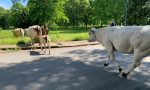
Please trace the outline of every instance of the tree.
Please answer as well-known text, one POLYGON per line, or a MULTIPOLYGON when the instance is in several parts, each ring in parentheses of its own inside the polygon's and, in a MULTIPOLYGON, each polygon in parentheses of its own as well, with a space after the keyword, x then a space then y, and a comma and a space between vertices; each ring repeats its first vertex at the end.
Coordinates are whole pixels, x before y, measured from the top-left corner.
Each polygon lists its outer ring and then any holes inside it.
POLYGON ((92 6, 91 8, 89 0, 68 0, 65 5, 65 13, 69 19, 69 23, 70 25, 78 27, 79 25, 84 23, 85 27, 86 26, 91 23, 92 15, 93 14, 92 11, 92 6))
POLYGON ((10 14, 9 10, 5 10, 4 8, 0 7, 0 12, 1 10, 0 17, 0 27, 2 27, 4 29, 9 28, 10 24, 9 20, 10 18, 10 14))
POLYGON ((109 16, 107 17, 111 17, 109 19, 111 20, 112 19, 116 22, 114 23, 121 25, 124 21, 125 15, 124 17, 125 13, 125 0, 110 0, 109 3, 109 5, 107 6, 109 6, 107 10, 108 13, 109 11, 109 16))
POLYGON ((88 0, 80 0, 79 7, 80 11, 82 11, 80 15, 81 23, 85 23, 84 24, 87 28, 87 25, 92 23, 93 16, 94 12, 92 10, 92 6, 91 8, 90 1, 88 0))
POLYGON ((63 8, 66 1, 67 0, 28 0, 28 4, 27 5, 29 9, 29 14, 31 15, 29 15, 31 20, 33 24, 40 24, 38 25, 44 24, 44 25, 49 23, 50 22, 58 22, 62 20, 65 21, 69 20, 68 19, 64 13, 64 9, 63 8))
POLYGON ((93 0, 93 6, 95 14, 95 20, 96 22, 101 24, 102 27, 103 22, 105 19, 105 17, 107 17, 106 13, 107 15, 106 11, 107 13, 106 8, 106 7, 108 3, 106 3, 106 0, 93 0))
POLYGON ((28 8, 25 7, 19 2, 16 3, 15 2, 11 8, 11 17, 12 15, 11 21, 14 27, 20 27, 25 28, 31 25, 30 21, 28 17, 29 13, 28 12, 28 8))
POLYGON ((145 11, 146 15, 145 13, 146 24, 150 24, 150 12, 149 14, 150 10, 150 0, 144 3, 146 4, 142 7, 146 10, 145 11))
POLYGON ((142 25, 149 24, 150 23, 149 18, 150 14, 149 11, 150 11, 149 4, 150 0, 129 0, 129 4, 128 15, 128 24, 131 25, 142 25))
POLYGON ((108 20, 109 21, 113 19, 116 21, 114 22, 121 23, 122 21, 124 16, 125 0, 91 0, 92 4, 93 3, 92 5, 94 9, 95 13, 95 19, 98 24, 99 22, 101 27, 103 24, 108 24, 108 20))

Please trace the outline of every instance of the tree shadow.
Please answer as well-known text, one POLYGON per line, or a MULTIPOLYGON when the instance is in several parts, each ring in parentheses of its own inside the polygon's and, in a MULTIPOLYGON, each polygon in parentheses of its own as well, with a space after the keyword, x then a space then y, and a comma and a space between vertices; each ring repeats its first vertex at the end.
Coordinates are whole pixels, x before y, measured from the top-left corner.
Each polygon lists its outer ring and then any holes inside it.
MULTIPOLYGON (((85 50, 73 50, 75 51, 67 52, 68 53, 72 55, 72 57, 65 57, 61 56, 57 57, 47 57, 36 59, 32 62, 26 62, 18 64, 15 64, 8 67, 4 67, 0 68, 0 90, 147 90, 149 89, 148 85, 145 85, 144 82, 149 82, 150 75, 147 75, 140 73, 139 77, 145 77, 145 81, 138 81, 139 78, 133 79, 135 80, 130 79, 128 80, 120 77, 115 73, 108 69, 107 70, 103 68, 103 61, 107 58, 105 54, 107 53, 104 51, 99 50, 95 50, 91 52, 89 52, 85 50)), ((145 67, 146 67, 147 63, 146 66, 144 63, 145 67)))
MULTIPOLYGON (((89 52, 88 50, 84 50, 80 49, 81 50, 76 50, 69 52, 67 52, 73 54, 72 57, 79 57, 81 62, 86 62, 84 61, 85 59, 87 63, 88 61, 88 65, 94 66, 97 67, 104 68, 103 64, 104 64, 107 59, 108 61, 108 55, 106 51, 107 50, 96 49, 89 52)), ((147 67, 150 67, 150 62, 147 62, 142 60, 140 67, 138 67, 132 72, 131 73, 128 77, 129 79, 139 81, 137 82, 143 83, 147 83, 145 84, 149 85, 149 89, 150 87, 150 68, 147 67)), ((124 71, 126 71, 132 63, 133 61, 133 55, 131 54, 124 54, 117 52, 115 52, 116 63, 117 61, 119 65, 123 67, 124 71)), ((104 69, 109 72, 114 72, 112 73, 116 74, 118 73, 118 69, 116 68, 112 65, 111 65, 104 69)))

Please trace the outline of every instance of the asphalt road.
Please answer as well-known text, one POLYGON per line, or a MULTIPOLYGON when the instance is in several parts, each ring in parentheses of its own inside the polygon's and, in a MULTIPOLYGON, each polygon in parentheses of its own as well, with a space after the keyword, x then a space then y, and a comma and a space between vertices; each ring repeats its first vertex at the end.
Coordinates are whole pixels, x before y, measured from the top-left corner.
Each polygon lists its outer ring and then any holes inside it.
MULTIPOLYGON (((51 55, 45 55, 39 50, 28 50, 20 51, 5 53, 0 53, 0 90, 150 90, 150 58, 148 57, 143 60, 141 66, 129 75, 127 79, 120 77, 120 76, 116 68, 112 65, 108 66, 110 67, 104 68, 103 65, 104 61, 107 60, 107 54, 104 48, 98 45, 94 45, 92 46, 71 47, 65 48, 56 48, 51 50, 51 55)), ((126 70, 128 67, 132 62, 133 55, 122 54, 120 53, 115 53, 116 57, 116 61, 126 70)))

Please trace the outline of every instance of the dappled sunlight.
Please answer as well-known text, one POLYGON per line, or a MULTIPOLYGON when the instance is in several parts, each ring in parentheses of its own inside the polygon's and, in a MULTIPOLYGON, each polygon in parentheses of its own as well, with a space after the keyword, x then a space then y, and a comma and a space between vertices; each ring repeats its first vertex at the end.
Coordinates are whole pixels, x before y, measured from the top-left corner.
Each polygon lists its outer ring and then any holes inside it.
MULTIPOLYGON (((97 66, 101 68, 104 68, 104 70, 111 72, 115 72, 114 73, 118 72, 118 70, 115 66, 114 68, 114 65, 109 65, 109 66, 105 68, 104 67, 103 65, 106 60, 108 59, 106 50, 102 49, 98 49, 90 51, 88 50, 75 50, 70 52, 68 52, 72 54, 72 57, 76 58, 74 59, 80 61, 88 65, 91 65, 96 67, 97 66)), ((143 81, 145 80, 150 81, 150 79, 148 79, 149 77, 150 72, 150 68, 147 67, 150 67, 149 64, 149 57, 147 57, 143 59, 141 65, 138 67, 132 72, 131 73, 129 76, 129 78, 133 80, 138 80, 139 82, 139 77, 142 77, 141 80, 143 79, 143 81)), ((123 66, 123 70, 126 71, 130 66, 133 62, 133 55, 131 54, 124 54, 117 52, 115 52, 116 63, 117 61, 118 63, 122 68, 123 66)))
POLYGON ((9 85, 7 86, 6 86, 2 89, 5 90, 11 90, 9 89, 17 90, 17 86, 15 85, 9 85))
MULTIPOLYGON (((130 85, 133 84, 133 87, 137 87, 138 85, 142 86, 139 83, 131 80, 126 80, 119 77, 115 74, 111 72, 105 70, 101 67, 99 67, 88 65, 83 63, 83 61, 77 61, 72 59, 74 58, 64 57, 48 57, 46 58, 41 58, 38 60, 34 60, 33 62, 23 63, 17 64, 11 67, 5 68, 1 68, 0 71, 1 72, 0 75, 1 76, 0 79, 1 80, 0 85, 0 89, 4 89, 5 88, 6 90, 13 89, 23 89, 38 90, 42 89, 43 90, 47 90, 50 88, 53 90, 72 90, 76 89, 81 90, 86 89, 84 90, 91 89, 98 90, 101 88, 105 89, 112 88, 115 82, 121 85, 117 86, 118 89, 124 87, 126 87, 126 85, 130 85), (110 76, 114 78, 109 79, 108 77, 110 76), (119 83, 121 82, 125 82, 123 84, 119 83), (105 86, 105 83, 107 83, 107 86, 105 86), (103 80, 103 84, 102 82, 103 80)), ((116 88, 115 88, 111 90, 116 90, 116 88)), ((80 59, 82 59, 81 56, 80 59)))
POLYGON ((72 52, 68 52, 66 53, 71 53, 71 58, 72 56, 73 60, 78 61, 80 61, 86 64, 93 65, 94 65, 94 63, 98 65, 100 63, 96 63, 101 61, 102 62, 106 60, 107 58, 107 56, 106 51, 102 50, 103 51, 98 52, 98 50, 95 50, 91 52, 87 50, 77 49, 79 50, 70 51, 72 52), (105 55, 101 57, 100 54, 105 55))
MULTIPOLYGON (((119 72, 115 69, 113 65, 108 66, 110 67, 104 68, 103 63, 108 59, 107 54, 107 52, 103 49, 94 49, 90 48, 86 49, 82 49, 78 48, 79 49, 74 49, 59 53, 59 54, 54 53, 50 56, 45 55, 47 56, 42 55, 38 56, 30 56, 35 58, 34 59, 34 60, 27 62, 22 62, 11 65, 8 67, 1 67, 0 70, 0 81, 1 79, 0 86, 0 90, 4 90, 2 89, 9 90, 18 90, 22 89, 27 90, 50 90, 48 89, 55 90, 109 90, 111 87, 111 90, 122 90, 122 88, 126 88, 128 90, 134 90, 138 88, 140 89, 138 90, 147 90, 149 89, 150 75, 149 76, 150 70, 146 68, 149 67, 149 63, 143 62, 139 68, 138 68, 132 73, 130 74, 128 79, 126 79, 119 77, 119 72)), ((132 55, 126 55, 119 53, 115 53, 117 62, 127 68, 126 66, 132 62, 132 55)), ((57 49, 54 50, 57 52, 57 49)))

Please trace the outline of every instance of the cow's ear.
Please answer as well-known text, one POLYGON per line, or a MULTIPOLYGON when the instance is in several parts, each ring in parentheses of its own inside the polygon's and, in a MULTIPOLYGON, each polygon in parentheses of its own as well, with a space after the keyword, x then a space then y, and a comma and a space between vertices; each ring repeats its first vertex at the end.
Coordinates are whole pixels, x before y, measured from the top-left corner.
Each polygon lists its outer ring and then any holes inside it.
POLYGON ((91 32, 93 32, 94 34, 95 28, 91 28, 91 32))
POLYGON ((96 30, 91 30, 92 33, 96 32, 94 31, 96 30))
POLYGON ((91 28, 91 31, 95 30, 95 28, 91 28))

